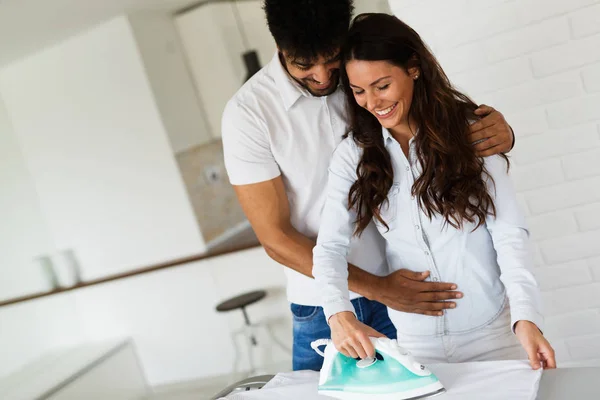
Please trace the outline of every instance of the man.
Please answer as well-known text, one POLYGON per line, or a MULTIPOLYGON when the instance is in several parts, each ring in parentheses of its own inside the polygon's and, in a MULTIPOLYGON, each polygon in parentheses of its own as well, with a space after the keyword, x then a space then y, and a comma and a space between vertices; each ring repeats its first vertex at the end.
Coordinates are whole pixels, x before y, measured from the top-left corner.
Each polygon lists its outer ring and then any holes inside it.
MULTIPOLYGON (((343 94, 338 88, 340 62, 339 49, 348 29, 353 8, 352 0, 266 0, 264 6, 268 25, 279 50, 272 60, 242 87, 228 103, 223 115, 222 132, 227 172, 243 209, 261 243, 270 257, 284 265, 288 283, 287 293, 294 319, 293 368, 320 370, 323 359, 310 348, 312 340, 330 337, 330 329, 320 306, 320 297, 312 276, 312 251, 318 231, 331 154, 348 129, 343 94)), ((382 240, 374 227, 370 225, 359 239, 353 237, 349 256, 349 284, 352 302, 359 320, 391 338, 396 338, 396 331, 387 314, 387 307, 406 312, 439 315, 462 295, 452 283, 426 281, 429 275, 402 269, 390 274, 385 260, 382 240)), ((481 107, 479 114, 486 117, 472 126, 472 142, 488 139, 475 146, 482 156, 510 150, 513 138, 512 133, 501 114, 488 107, 481 107)))

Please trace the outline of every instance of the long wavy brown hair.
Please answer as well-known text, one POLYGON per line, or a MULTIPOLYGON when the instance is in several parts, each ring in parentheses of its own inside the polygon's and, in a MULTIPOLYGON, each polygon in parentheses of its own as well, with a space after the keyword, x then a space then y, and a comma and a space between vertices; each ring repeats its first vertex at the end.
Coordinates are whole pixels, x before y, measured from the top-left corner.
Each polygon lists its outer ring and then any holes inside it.
POLYGON ((350 113, 350 131, 353 139, 362 149, 362 156, 357 167, 357 179, 350 189, 347 205, 357 211, 355 234, 360 235, 373 218, 388 227, 380 213, 380 208, 387 200, 388 193, 393 185, 393 171, 390 156, 384 145, 381 126, 376 117, 356 103, 344 65, 351 60, 386 61, 406 70, 415 66, 420 70, 419 78, 415 83, 409 118, 415 122, 418 128, 414 141, 418 160, 422 167, 422 173, 415 181, 412 187, 412 194, 418 198, 419 206, 430 219, 436 214, 442 216, 448 224, 456 228, 462 228, 465 221, 476 224, 475 229, 483 224, 488 214, 495 215, 496 210, 485 181, 486 177, 491 178, 485 169, 483 159, 476 156, 473 146, 468 140, 469 124, 478 118, 474 113, 477 106, 470 98, 454 88, 434 56, 415 31, 396 17, 386 14, 361 14, 354 19, 342 51, 341 77, 350 113))

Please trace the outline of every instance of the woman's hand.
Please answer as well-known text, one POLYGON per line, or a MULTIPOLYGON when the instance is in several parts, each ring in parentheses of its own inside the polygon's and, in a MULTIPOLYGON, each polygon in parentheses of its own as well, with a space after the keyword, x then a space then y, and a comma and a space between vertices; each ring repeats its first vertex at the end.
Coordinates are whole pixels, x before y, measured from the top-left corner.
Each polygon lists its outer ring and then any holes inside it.
POLYGON ((542 361, 544 363, 543 368, 550 369, 556 368, 555 354, 554 350, 535 324, 529 321, 521 320, 515 324, 515 333, 521 344, 526 351, 531 365, 534 370, 540 369, 542 361))
POLYGON ((353 358, 359 358, 364 359, 368 357, 375 357, 375 349, 369 337, 384 337, 386 336, 357 320, 356 316, 351 312, 342 312, 332 316, 329 320, 333 342, 336 349, 346 356, 353 358))

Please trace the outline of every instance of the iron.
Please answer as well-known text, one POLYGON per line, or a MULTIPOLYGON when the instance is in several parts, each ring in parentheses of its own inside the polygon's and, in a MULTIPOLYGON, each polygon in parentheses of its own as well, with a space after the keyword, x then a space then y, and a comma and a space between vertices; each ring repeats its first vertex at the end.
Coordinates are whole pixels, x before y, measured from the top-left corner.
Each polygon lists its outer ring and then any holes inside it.
POLYGON ((430 397, 444 393, 445 389, 439 380, 428 368, 417 362, 407 350, 398 345, 396 340, 385 338, 376 338, 370 337, 376 351, 376 358, 356 359, 345 356, 336 349, 332 341, 328 339, 320 339, 311 343, 311 347, 325 359, 320 374, 318 390, 320 394, 344 400, 412 400, 430 397), (324 352, 320 351, 320 346, 326 346, 324 352))

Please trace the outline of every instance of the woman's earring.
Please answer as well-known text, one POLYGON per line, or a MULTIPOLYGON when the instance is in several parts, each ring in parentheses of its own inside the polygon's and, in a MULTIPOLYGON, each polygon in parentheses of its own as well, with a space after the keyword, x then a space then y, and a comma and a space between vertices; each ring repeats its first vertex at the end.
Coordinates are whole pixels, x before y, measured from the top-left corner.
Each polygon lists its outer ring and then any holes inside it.
POLYGON ((420 77, 418 76, 420 75, 416 74, 413 79, 416 80, 420 77))

